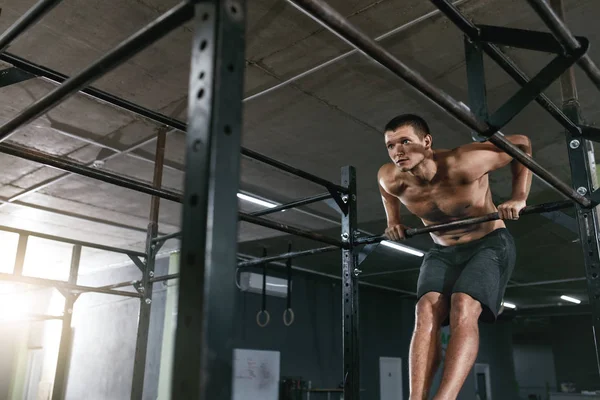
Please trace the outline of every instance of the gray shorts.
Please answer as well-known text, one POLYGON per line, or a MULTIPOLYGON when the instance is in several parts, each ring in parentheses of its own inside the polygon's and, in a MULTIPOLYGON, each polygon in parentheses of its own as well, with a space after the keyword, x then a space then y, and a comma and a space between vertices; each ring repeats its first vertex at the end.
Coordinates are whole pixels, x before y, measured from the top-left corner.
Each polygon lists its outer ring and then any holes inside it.
MULTIPOLYGON (((422 263, 417 285, 417 295, 419 300, 427 292, 437 292, 447 295, 448 301, 453 293, 466 293, 481 303, 483 310, 479 320, 486 322, 495 322, 498 314, 507 284, 515 265, 516 257, 516 249, 513 237, 506 228, 500 228, 481 238, 468 243, 449 246, 443 246, 435 244, 425 256, 422 263)), ((449 319, 445 320, 442 325, 449 325, 449 319)))

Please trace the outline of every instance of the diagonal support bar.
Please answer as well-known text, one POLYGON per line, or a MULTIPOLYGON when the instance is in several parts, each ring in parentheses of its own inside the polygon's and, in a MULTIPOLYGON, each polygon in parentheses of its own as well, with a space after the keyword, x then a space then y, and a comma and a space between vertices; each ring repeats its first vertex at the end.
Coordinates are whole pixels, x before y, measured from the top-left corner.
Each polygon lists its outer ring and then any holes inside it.
POLYGON ((0 36, 0 52, 4 51, 15 38, 32 26, 40 19, 62 1, 60 0, 41 0, 32 7, 0 36))
MULTIPOLYGON (((479 42, 478 44, 485 53, 491 58, 510 76, 518 83, 523 86, 531 79, 507 56, 495 45, 487 42, 479 42)), ((479 40, 479 29, 465 17, 455 6, 446 0, 429 0, 449 18, 471 41, 476 42, 479 40)), ((535 100, 544 109, 560 124, 567 130, 575 134, 579 134, 579 128, 563 113, 562 109, 555 104, 545 94, 540 94, 535 100)))
MULTIPOLYGON (((423 77, 409 68, 376 42, 351 24, 345 17, 321 0, 290 0, 296 7, 351 45, 359 49, 366 55, 376 61, 402 79, 458 120, 468 127, 484 135, 491 135, 495 130, 471 112, 459 102, 432 84, 423 77)), ((488 140, 509 154, 528 168, 536 175, 558 191, 569 198, 586 207, 591 206, 591 201, 563 182, 539 164, 500 134, 494 133, 488 140)))
POLYGON ((7 139, 15 130, 42 115, 93 81, 103 76, 133 56, 187 21, 193 16, 193 5, 185 1, 180 3, 155 21, 139 31, 103 57, 95 62, 83 71, 66 81, 60 86, 28 107, 15 117, 0 127, 0 141, 7 139))
POLYGON ((138 256, 128 255, 129 257, 135 265, 139 268, 142 273, 144 273, 146 269, 146 265, 138 256))
MULTIPOLYGON (((528 0, 528 2, 549 28, 556 38, 568 53, 572 53, 582 46, 581 42, 578 37, 575 37, 557 14, 547 2, 543 0, 528 0)), ((579 65, 594 84, 600 91, 600 70, 588 55, 584 55, 578 62, 579 65)))
POLYGON ((558 56, 545 67, 532 79, 528 82, 490 117, 489 123, 497 129, 501 129, 553 82, 560 78, 560 76, 572 66, 587 50, 589 46, 587 39, 582 39, 583 46, 572 55, 564 56, 558 56))

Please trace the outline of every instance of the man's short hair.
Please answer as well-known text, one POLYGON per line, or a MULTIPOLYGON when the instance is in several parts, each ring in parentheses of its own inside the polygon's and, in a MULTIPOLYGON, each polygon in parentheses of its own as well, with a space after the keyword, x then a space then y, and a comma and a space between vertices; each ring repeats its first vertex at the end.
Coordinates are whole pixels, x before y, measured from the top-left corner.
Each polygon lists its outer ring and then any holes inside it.
POLYGON ((399 128, 405 126, 411 126, 420 139, 423 139, 427 134, 431 134, 428 125, 424 119, 417 115, 413 114, 403 114, 395 117, 386 124, 384 132, 390 131, 394 131, 399 128))

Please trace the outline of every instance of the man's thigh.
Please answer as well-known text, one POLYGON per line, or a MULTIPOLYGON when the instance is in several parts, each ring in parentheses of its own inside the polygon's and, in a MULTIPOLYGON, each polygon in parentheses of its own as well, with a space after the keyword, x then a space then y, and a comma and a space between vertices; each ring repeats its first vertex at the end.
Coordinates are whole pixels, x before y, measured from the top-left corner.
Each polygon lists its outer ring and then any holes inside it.
POLYGON ((483 310, 480 319, 485 322, 494 322, 497 318, 506 287, 515 265, 516 257, 516 249, 514 241, 508 230, 502 229, 483 241, 465 265, 452 290, 453 293, 466 293, 481 303, 483 310))

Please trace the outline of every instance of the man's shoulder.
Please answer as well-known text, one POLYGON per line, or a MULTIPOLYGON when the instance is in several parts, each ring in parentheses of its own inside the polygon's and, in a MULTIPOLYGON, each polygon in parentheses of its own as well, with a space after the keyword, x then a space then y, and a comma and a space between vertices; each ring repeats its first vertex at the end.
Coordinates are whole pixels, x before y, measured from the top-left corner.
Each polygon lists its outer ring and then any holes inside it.
POLYGON ((393 163, 389 162, 384 164, 379 168, 378 173, 378 179, 379 179, 391 176, 395 173, 395 166, 393 163))

